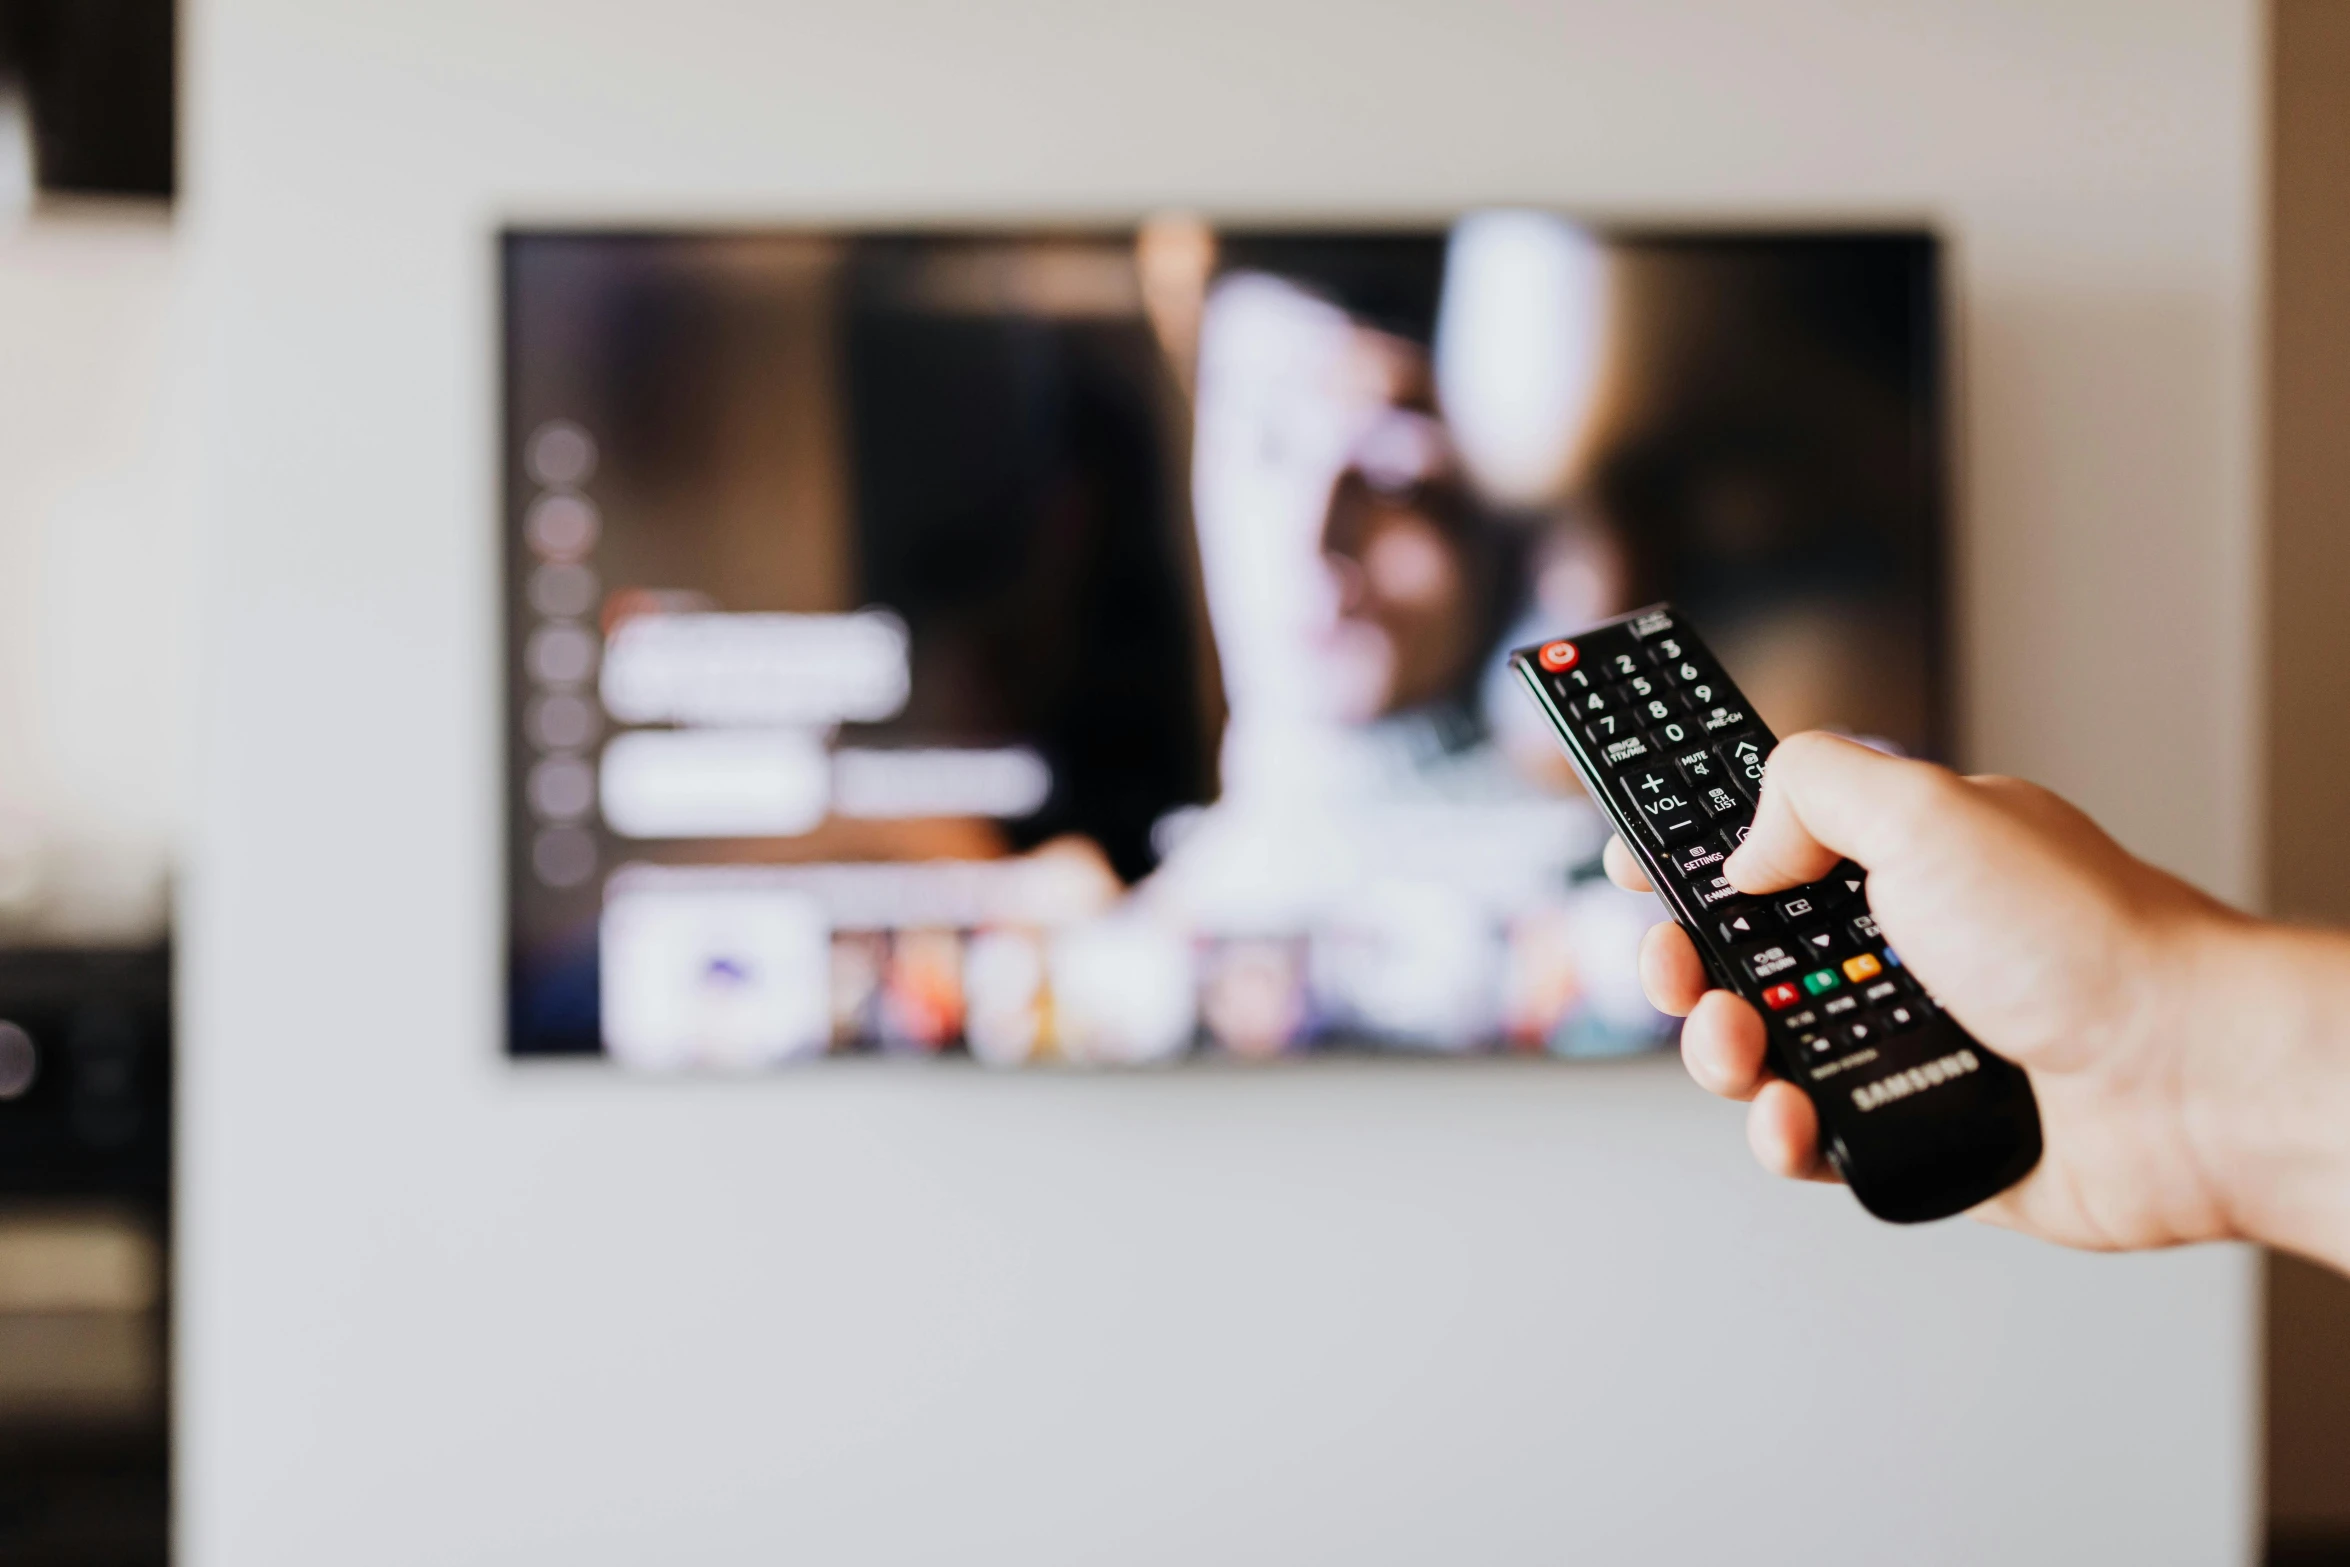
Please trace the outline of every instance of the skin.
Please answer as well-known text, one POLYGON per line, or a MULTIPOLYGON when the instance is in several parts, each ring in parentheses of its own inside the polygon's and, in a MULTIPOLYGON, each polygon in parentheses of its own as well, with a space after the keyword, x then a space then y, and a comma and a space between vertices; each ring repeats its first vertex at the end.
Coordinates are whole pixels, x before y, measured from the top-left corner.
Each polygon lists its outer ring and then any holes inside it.
MULTIPOLYGON (((1870 908, 1911 971, 1977 1039, 2025 1068, 2040 1103, 2047 1152, 2030 1177, 1975 1210, 1976 1217, 2074 1247, 2125 1251, 2232 1237, 2283 1246, 2350 1272, 2350 938, 2256 921, 2127 853, 2081 812, 2045 789, 2007 777, 1963 777, 1928 763, 1890 758, 1838 737, 1810 732, 1787 738, 1770 757, 1755 828, 1723 871, 1742 892, 1766 895, 1819 877, 1842 855, 1868 868, 1870 908)), ((1809 1099, 1766 1067, 1762 1018, 1735 994, 1711 989, 1689 937, 1669 921, 1650 931, 1641 951, 1642 980, 1655 1006, 1685 1019, 1681 1049, 1690 1074, 1710 1092, 1749 1103, 1749 1142, 1764 1168, 1795 1179, 1834 1180, 1817 1153, 1818 1127, 1809 1099)), ((1621 842, 1608 845, 1610 877, 1633 891, 1650 886, 1621 842)))

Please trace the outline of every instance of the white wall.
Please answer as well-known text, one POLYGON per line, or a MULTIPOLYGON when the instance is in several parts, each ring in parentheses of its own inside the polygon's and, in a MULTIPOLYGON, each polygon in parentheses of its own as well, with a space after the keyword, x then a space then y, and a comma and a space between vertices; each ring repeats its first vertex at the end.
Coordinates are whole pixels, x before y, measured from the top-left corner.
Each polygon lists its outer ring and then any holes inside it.
MULTIPOLYGON (((185 827, 190 559, 187 456, 178 421, 177 248, 168 209, 160 203, 50 201, 28 212, 11 194, 29 187, 29 174, 0 166, 0 942, 142 942, 162 937, 171 849, 185 827)), ((0 165, 24 147, 11 144, 11 105, 0 100, 0 165)))
POLYGON ((182 1501, 192 1563, 635 1562, 2226 1562, 2246 1559, 2252 1516, 2251 1269, 2238 1252, 2090 1259, 1962 1225, 1890 1232, 1831 1191, 1771 1186, 1748 1167, 1732 1108, 1707 1102, 1672 1069, 1372 1068, 1049 1079, 853 1068, 744 1084, 654 1084, 498 1062, 492 229, 506 216, 1117 215, 1174 200, 1245 212, 1414 213, 1492 197, 1659 215, 1935 216, 1954 236, 1964 298, 1967 711, 1975 758, 2073 791, 2136 846, 2226 892, 2248 893, 2257 7, 2235 3, 1420 3, 610 4, 565 0, 199 0, 194 16, 192 221, 206 330, 208 746, 188 893, 182 1501))

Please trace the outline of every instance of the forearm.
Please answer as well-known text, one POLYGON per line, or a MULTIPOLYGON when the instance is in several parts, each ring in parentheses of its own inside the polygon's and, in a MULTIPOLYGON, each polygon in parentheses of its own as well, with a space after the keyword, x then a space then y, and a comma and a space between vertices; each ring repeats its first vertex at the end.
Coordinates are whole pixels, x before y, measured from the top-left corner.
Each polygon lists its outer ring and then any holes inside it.
POLYGON ((2191 1036, 2183 1040, 2181 1100, 2190 1138, 2225 1203, 2231 1224, 2242 1237, 2306 1255, 2350 1272, 2350 936, 2229 917, 2199 934, 2179 962, 2188 999, 2178 1010, 2178 1025, 2191 1036))

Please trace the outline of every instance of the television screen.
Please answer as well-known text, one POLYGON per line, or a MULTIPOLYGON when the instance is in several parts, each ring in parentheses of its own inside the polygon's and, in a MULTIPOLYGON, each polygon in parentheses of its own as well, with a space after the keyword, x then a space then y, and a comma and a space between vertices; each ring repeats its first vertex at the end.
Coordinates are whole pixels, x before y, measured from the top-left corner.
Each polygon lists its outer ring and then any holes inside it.
POLYGON ((1656 904, 1609 887, 1597 868, 1605 829, 1502 661, 1506 650, 1660 598, 1681 605, 1779 732, 1827 725, 1914 753, 1939 750, 1942 476, 1937 245, 1921 232, 1713 233, 1594 229, 1548 213, 1495 209, 1417 230, 1275 230, 1172 217, 1106 231, 509 232, 502 245, 510 1051, 602 1055, 641 1069, 749 1070, 820 1057, 965 1055, 993 1065, 1275 1058, 1334 1051, 1603 1056, 1652 1048, 1670 1036, 1638 995, 1633 952, 1656 904))

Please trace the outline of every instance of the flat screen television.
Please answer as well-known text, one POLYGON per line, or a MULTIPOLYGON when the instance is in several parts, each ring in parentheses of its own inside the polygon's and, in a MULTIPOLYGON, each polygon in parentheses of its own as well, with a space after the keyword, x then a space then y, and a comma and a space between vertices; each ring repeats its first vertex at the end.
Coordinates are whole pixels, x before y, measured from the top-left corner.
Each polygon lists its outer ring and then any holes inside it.
POLYGON ((1501 662, 1504 650, 1660 598, 1688 611, 1778 732, 1828 725, 1913 753, 1942 751, 1944 437, 1938 245, 1923 231, 1717 232, 1592 227, 1543 211, 1485 210, 1421 228, 1272 228, 1173 216, 1095 230, 510 231, 501 240, 509 1052, 605 1056, 641 1069, 753 1070, 819 1058, 965 1056, 991 1065, 1253 1060, 1343 1051, 1588 1057, 1651 1049, 1670 1036, 1637 993, 1632 952, 1657 910, 1599 875, 1603 826, 1501 662))

